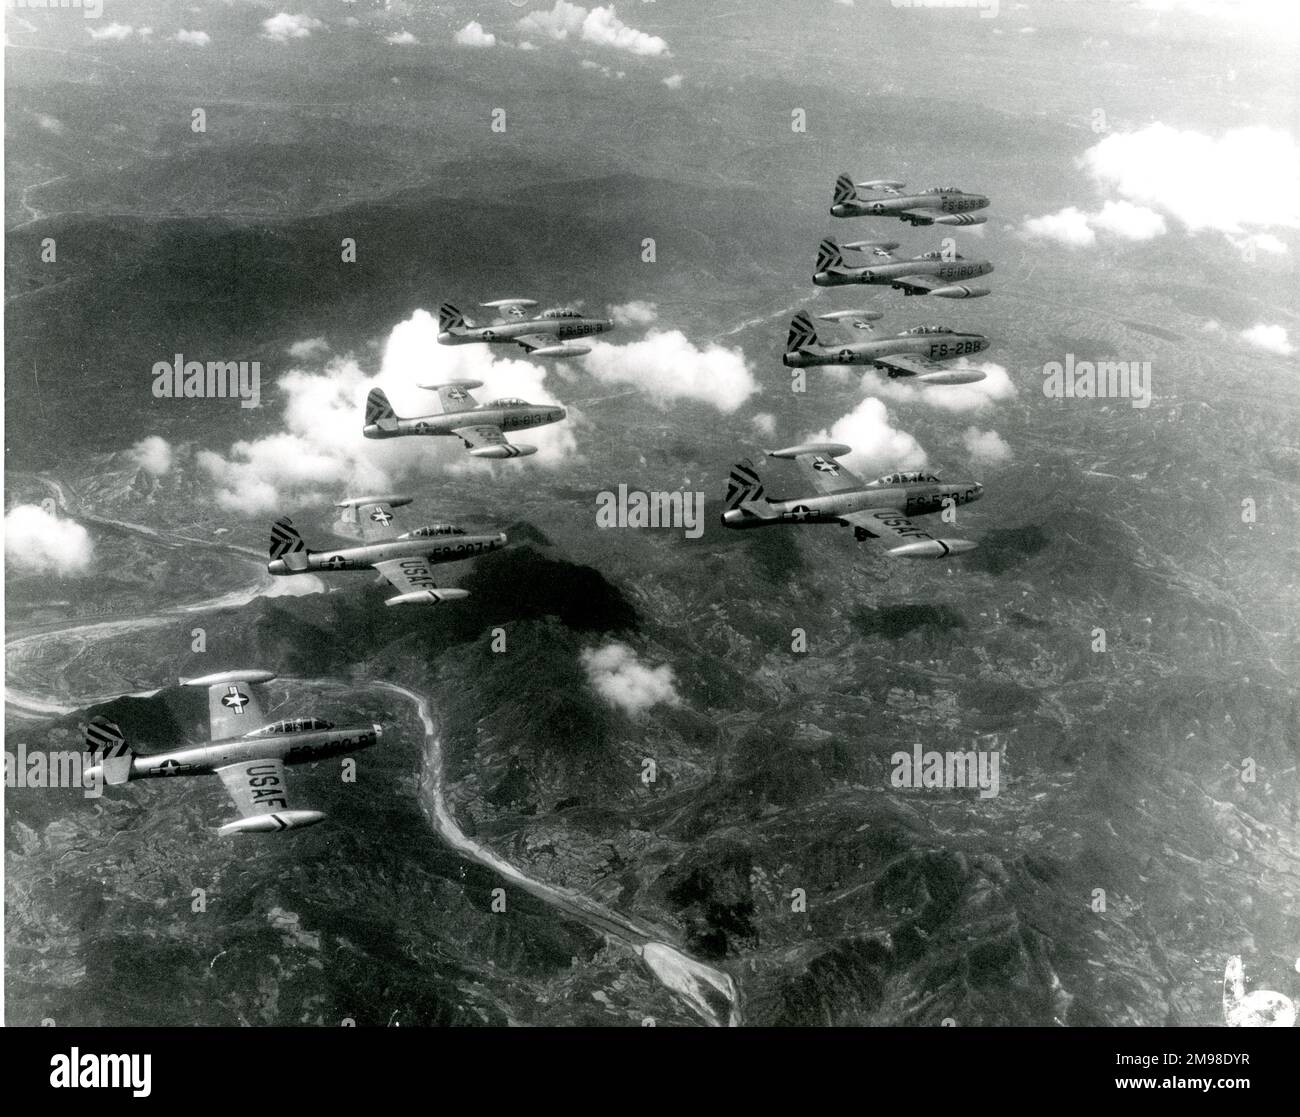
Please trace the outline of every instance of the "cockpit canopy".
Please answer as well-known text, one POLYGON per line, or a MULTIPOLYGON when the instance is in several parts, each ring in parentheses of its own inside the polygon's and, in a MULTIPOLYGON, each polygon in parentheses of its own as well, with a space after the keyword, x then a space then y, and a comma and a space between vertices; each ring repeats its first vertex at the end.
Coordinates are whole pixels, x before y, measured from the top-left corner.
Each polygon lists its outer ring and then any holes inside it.
POLYGON ((909 335, 920 335, 951 334, 955 331, 947 327, 936 325, 919 325, 903 332, 909 335))
POLYGON ((920 471, 901 471, 889 474, 878 479, 878 484, 887 485, 914 483, 939 482, 938 476, 932 473, 920 471))
POLYGON ((540 317, 546 319, 575 318, 579 318, 582 316, 580 312, 573 308, 569 307, 558 307, 546 309, 542 312, 540 317))
POLYGON ((920 192, 927 194, 958 193, 961 192, 959 188, 950 186, 937 186, 924 189, 920 192))
POLYGON ((295 733, 334 729, 335 723, 323 719, 312 717, 288 719, 269 724, 251 732, 246 736, 255 737, 262 737, 280 734, 295 733))
POLYGON ((519 406, 524 407, 531 406, 528 401, 515 397, 508 397, 494 400, 487 404, 486 407, 506 407, 519 406))
POLYGON ((943 250, 932 250, 921 255, 920 259, 931 260, 961 260, 965 258, 961 255, 956 253, 947 253, 943 250))
POLYGON ((466 535, 465 529, 449 524, 439 523, 416 528, 405 534, 402 538, 423 538, 450 535, 466 535))

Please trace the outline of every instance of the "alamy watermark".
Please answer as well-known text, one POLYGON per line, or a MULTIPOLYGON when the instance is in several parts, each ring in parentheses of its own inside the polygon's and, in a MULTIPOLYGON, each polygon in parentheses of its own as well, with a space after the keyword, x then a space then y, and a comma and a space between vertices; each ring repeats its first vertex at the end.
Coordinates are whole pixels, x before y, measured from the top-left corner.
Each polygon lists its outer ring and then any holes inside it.
POLYGON ((153 377, 152 394, 158 399, 203 398, 239 398, 241 408, 257 408, 260 402, 260 361, 186 361, 181 353, 176 353, 172 362, 162 361, 155 363, 151 371, 153 377))
POLYGON ((930 789, 979 788, 979 798, 992 798, 998 795, 1000 787, 999 771, 1000 750, 974 750, 941 752, 934 750, 925 751, 919 743, 914 745, 911 753, 899 751, 892 754, 890 760, 893 767, 890 778, 891 785, 896 788, 923 788, 930 789))
POLYGON ((1043 367, 1043 393, 1047 398, 1062 399, 1129 399, 1132 407, 1142 409, 1148 407, 1152 401, 1150 361, 1077 361, 1073 353, 1067 353, 1064 362, 1048 362, 1043 367))
POLYGON ((601 529, 623 527, 639 529, 652 528, 671 528, 683 530, 684 538, 697 539, 703 534, 705 493, 698 491, 652 491, 630 490, 626 484, 619 484, 617 493, 607 490, 599 492, 596 497, 596 526, 601 529))
POLYGON ((103 12, 103 0, 6 0, 6 6, 11 9, 40 11, 53 10, 71 10, 80 9, 84 19, 99 19, 103 12))
POLYGON ((102 756, 94 753, 75 750, 55 750, 29 749, 25 743, 19 743, 15 753, 4 748, 4 781, 6 788, 81 788, 85 798, 97 798, 103 795, 103 781, 98 769, 88 777, 87 772, 102 762, 102 756))

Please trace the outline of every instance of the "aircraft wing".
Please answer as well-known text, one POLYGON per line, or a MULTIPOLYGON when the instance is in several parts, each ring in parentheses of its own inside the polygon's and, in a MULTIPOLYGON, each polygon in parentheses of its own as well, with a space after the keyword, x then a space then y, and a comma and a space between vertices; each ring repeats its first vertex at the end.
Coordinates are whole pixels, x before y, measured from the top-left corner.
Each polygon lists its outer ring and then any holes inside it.
POLYGON ((822 494, 829 494, 863 487, 863 482, 845 466, 828 454, 817 452, 799 453, 795 458, 796 462, 809 473, 817 491, 822 494))
POLYGON ((873 358, 875 364, 888 370, 892 376, 905 377, 921 376, 933 373, 949 371, 948 367, 918 355, 910 354, 898 354, 873 358))
MULTIPOLYGON (((290 810, 282 761, 278 757, 248 761, 221 767, 216 770, 242 818, 246 818, 290 810)), ((278 828, 288 829, 287 825, 278 828)))
POLYGON ((557 347, 562 344, 559 338, 555 334, 535 333, 514 338, 516 342, 529 352, 541 348, 557 347))
POLYGON ((898 216, 907 218, 919 224, 926 225, 933 224, 934 218, 934 214, 930 211, 919 209, 898 211, 898 216))
POLYGON ((236 682, 214 683, 208 687, 209 705, 210 739, 215 742, 243 736, 247 733, 263 726, 265 721, 258 697, 247 683, 236 682))
POLYGON ((428 561, 421 556, 408 556, 400 559, 390 559, 375 563, 374 568, 403 594, 411 593, 436 587, 428 561))
POLYGON ((855 536, 859 541, 877 540, 889 551, 911 543, 931 544, 931 549, 924 552, 927 556, 939 556, 961 549, 933 536, 909 520, 899 510, 875 508, 839 515, 854 528, 855 536))
POLYGON ((927 293, 941 287, 951 285, 951 281, 928 275, 912 275, 893 278, 890 283, 898 288, 913 292, 927 293))
POLYGON ((434 389, 438 396, 443 413, 451 413, 471 409, 477 406, 477 402, 467 385, 456 383, 439 384, 434 389))
MULTIPOLYGON (((461 438, 467 449, 472 451, 484 448, 495 447, 502 447, 512 450, 516 449, 508 442, 499 426, 483 424, 458 428, 454 429, 452 433, 461 438)), ((516 456, 510 454, 491 456, 516 456)))
POLYGON ((361 538, 366 542, 381 542, 396 538, 399 533, 394 525, 395 517, 391 505, 386 501, 378 500, 372 503, 359 504, 355 511, 356 519, 361 538))

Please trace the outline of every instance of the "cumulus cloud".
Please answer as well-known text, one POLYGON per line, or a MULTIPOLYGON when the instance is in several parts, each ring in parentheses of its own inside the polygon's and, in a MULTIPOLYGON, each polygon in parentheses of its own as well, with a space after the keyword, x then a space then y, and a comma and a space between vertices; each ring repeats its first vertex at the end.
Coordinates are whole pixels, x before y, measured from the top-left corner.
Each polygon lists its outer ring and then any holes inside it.
POLYGON ((5 554, 10 567, 21 572, 52 573, 60 577, 73 576, 87 572, 93 562, 93 547, 88 533, 82 525, 50 513, 38 505, 17 505, 6 514, 4 522, 5 554))
POLYGON ((668 88, 674 90, 681 88, 684 81, 684 76, 679 73, 664 77, 661 82, 668 88))
POLYGON ((1283 326, 1259 323, 1241 332, 1241 338, 1252 345, 1278 355, 1289 357, 1295 350, 1283 326))
POLYGON ((1151 207, 1175 218, 1193 232, 1206 228, 1236 235, 1249 228, 1300 228, 1300 151, 1294 138, 1284 130, 1260 126, 1231 129, 1219 137, 1156 123, 1136 131, 1112 133, 1086 152, 1080 162, 1098 184, 1137 204, 1151 207))
POLYGON ((334 356, 321 371, 291 370, 276 381, 284 403, 283 430, 260 439, 237 442, 224 453, 205 451, 197 455, 198 464, 214 481, 218 503, 233 510, 258 515, 335 498, 342 489, 384 491, 402 480, 500 468, 554 467, 578 457, 574 431, 585 420, 572 406, 567 421, 518 433, 515 441, 538 447, 537 455, 497 465, 469 457, 457 438, 415 437, 370 441, 362 435, 364 398, 371 387, 383 388, 398 415, 415 416, 437 412, 437 396, 416 385, 466 378, 485 382, 476 398, 521 397, 538 404, 558 402, 546 386, 547 370, 529 361, 495 357, 487 346, 439 346, 437 321, 421 309, 390 332, 378 376, 371 377, 350 357, 334 356))
POLYGON ((830 428, 813 435, 804 441, 829 441, 847 444, 853 451, 842 459, 849 468, 874 477, 898 469, 921 469, 927 464, 927 454, 912 435, 892 427, 886 405, 877 398, 866 398, 852 411, 835 422, 830 428))
POLYGON ((1099 212, 1089 217, 1089 223, 1095 228, 1129 240, 1142 241, 1164 234, 1167 230, 1164 217, 1154 210, 1125 201, 1107 200, 1099 212))
POLYGON ((515 24, 521 32, 561 42, 572 37, 595 44, 625 51, 640 56, 662 56, 668 54, 668 45, 662 38, 647 34, 629 26, 618 19, 613 6, 599 6, 589 10, 568 0, 557 0, 552 9, 529 12, 515 24))
POLYGON ((455 42, 459 45, 477 48, 493 47, 496 43, 496 36, 492 33, 486 32, 481 24, 477 21, 471 21, 455 33, 453 37, 455 42))
POLYGON ((765 412, 757 413, 751 418, 751 422, 756 431, 760 434, 769 437, 775 434, 776 428, 776 420, 773 414, 765 412))
POLYGON ((135 443, 129 452, 131 458, 147 472, 155 476, 162 476, 170 471, 173 461, 173 451, 169 442, 160 436, 152 435, 135 443))
MULTIPOLYGON (((418 45, 420 40, 412 33, 403 29, 403 30, 389 34, 385 38, 385 42, 390 45, 418 45)), ((458 36, 456 41, 460 41, 458 36)))
POLYGON ((1086 214, 1075 206, 1068 206, 1056 213, 1025 220, 1024 230, 1028 235, 1053 240, 1071 247, 1090 247, 1096 242, 1096 235, 1086 214))
POLYGON ((328 353, 331 347, 326 339, 322 336, 306 339, 291 344, 288 349, 288 353, 293 357, 299 359, 306 359, 328 353))
POLYGON ((650 330, 642 340, 619 346, 598 339, 591 342, 591 353, 582 358, 587 370, 604 384, 633 384, 661 404, 683 399, 705 402, 726 413, 734 412, 759 389, 741 350, 710 344, 702 349, 695 346, 678 330, 664 331, 650 330))
POLYGON ((994 430, 982 431, 972 425, 963 433, 963 445, 974 463, 978 465, 998 465, 1010 460, 1012 453, 1011 449, 999 434, 994 430))
POLYGON ((135 34, 134 28, 130 25, 114 22, 102 28, 86 28, 93 40, 102 41, 123 41, 135 34))
POLYGON ((632 716, 639 715, 654 705, 662 703, 672 706, 681 706, 681 700, 676 688, 675 673, 670 666, 649 667, 641 663, 634 649, 621 642, 612 642, 600 648, 584 650, 580 658, 591 686, 608 703, 632 716))
POLYGON ((200 30, 179 30, 174 38, 179 43, 202 48, 211 44, 211 37, 207 32, 200 30))
POLYGON ((65 125, 58 118, 42 113, 36 113, 36 122, 41 129, 45 130, 57 135, 61 135, 65 130, 65 125))
POLYGON ((614 305, 609 308, 609 314, 612 320, 619 326, 635 326, 648 325, 656 321, 658 317, 657 307, 655 303, 643 300, 634 300, 627 303, 614 305))
POLYGON ((1011 398, 1017 393, 1007 368, 992 362, 973 362, 963 358, 946 365, 951 369, 974 368, 985 372, 985 379, 974 383, 957 385, 919 385, 902 378, 892 380, 873 371, 865 374, 861 382, 862 391, 897 402, 918 403, 954 413, 984 410, 999 401, 1011 398))
POLYGON ((292 39, 300 39, 309 37, 313 31, 318 30, 324 26, 323 21, 304 14, 291 14, 282 12, 262 22, 263 37, 278 42, 287 42, 292 39))

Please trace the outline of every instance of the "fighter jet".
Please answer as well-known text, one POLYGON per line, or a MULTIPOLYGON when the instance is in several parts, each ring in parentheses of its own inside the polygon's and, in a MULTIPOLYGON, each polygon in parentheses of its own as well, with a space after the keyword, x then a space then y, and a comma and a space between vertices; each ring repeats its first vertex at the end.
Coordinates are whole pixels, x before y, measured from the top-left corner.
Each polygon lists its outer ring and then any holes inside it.
MULTIPOLYGON (((917 326, 896 335, 855 341, 839 347, 823 344, 809 315, 801 310, 791 321, 783 362, 787 367, 800 368, 830 365, 869 365, 887 372, 889 378, 908 378, 928 385, 947 385, 977 382, 985 378, 986 373, 977 369, 950 369, 938 364, 936 360, 949 360, 978 353, 988 347, 988 339, 984 335, 958 332, 939 326, 917 326)), ((818 316, 838 321, 840 313, 818 316)))
POLYGON ((468 535, 464 529, 448 524, 434 524, 398 534, 391 509, 412 503, 410 496, 351 497, 335 505, 343 510, 333 529, 337 535, 363 540, 362 546, 320 551, 309 550, 289 518, 281 518, 272 525, 268 574, 281 575, 344 570, 375 570, 402 592, 386 600, 386 605, 435 604, 468 597, 468 590, 437 587, 429 567, 434 564, 458 561, 504 547, 508 540, 504 533, 468 535))
POLYGON ((814 442, 767 452, 771 458, 792 459, 808 471, 817 495, 790 499, 765 497, 763 483, 751 462, 745 461, 733 465, 721 521, 725 527, 743 529, 773 526, 784 523, 828 523, 852 526, 857 541, 880 540, 890 556, 939 558, 972 550, 977 544, 968 540, 933 536, 907 519, 907 514, 918 515, 939 512, 948 506, 979 500, 984 488, 979 482, 942 482, 935 474, 913 471, 892 473, 865 483, 834 459, 851 452, 851 448, 839 443, 814 442))
POLYGON ((455 380, 443 383, 419 386, 437 392, 442 406, 442 413, 414 418, 403 418, 396 415, 384 392, 376 387, 367 396, 364 433, 367 438, 386 438, 412 435, 453 436, 460 438, 471 455, 479 458, 500 459, 527 456, 538 452, 535 446, 509 443, 502 432, 545 425, 563 420, 567 414, 565 407, 547 404, 537 405, 518 398, 503 398, 479 405, 470 390, 482 386, 482 382, 473 380, 455 380))
POLYGON ((848 174, 842 173, 836 179, 830 213, 836 217, 880 216, 895 217, 915 225, 971 226, 985 223, 988 217, 969 213, 990 205, 988 197, 967 193, 955 187, 932 187, 908 196, 902 193, 905 183, 887 180, 873 180, 855 184, 848 174), (866 197, 859 194, 859 189, 869 191, 866 197))
POLYGON ((830 239, 823 239, 819 246, 813 284, 824 287, 858 284, 888 285, 909 295, 933 295, 943 298, 976 298, 989 294, 989 288, 956 284, 955 281, 991 273, 995 268, 988 261, 968 260, 958 254, 934 250, 902 261, 891 254, 899 245, 889 241, 860 241, 847 243, 841 248, 858 251, 870 251, 880 262, 859 266, 850 266, 845 263, 840 246, 830 239))
POLYGON ((263 670, 235 670, 180 682, 185 686, 208 689, 209 740, 207 744, 143 756, 135 755, 118 726, 104 717, 95 717, 86 728, 85 745, 99 761, 85 772, 86 777, 117 786, 141 778, 215 774, 221 778, 241 817, 220 826, 219 835, 256 832, 277 832, 313 825, 327 817, 321 811, 290 809, 283 766, 354 753, 377 744, 383 732, 380 724, 340 729, 331 722, 310 716, 267 723, 252 684, 270 682, 276 674, 263 670))
POLYGON ((609 319, 588 318, 572 308, 560 307, 544 310, 534 317, 527 317, 524 309, 538 306, 536 300, 511 298, 491 301, 479 305, 505 311, 505 316, 486 326, 476 326, 449 302, 439 307, 439 343, 450 345, 470 343, 513 343, 523 347, 530 356, 568 358, 590 353, 590 346, 568 344, 566 339, 586 337, 612 330, 615 324, 609 319))

